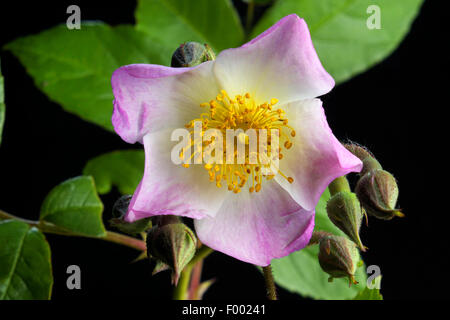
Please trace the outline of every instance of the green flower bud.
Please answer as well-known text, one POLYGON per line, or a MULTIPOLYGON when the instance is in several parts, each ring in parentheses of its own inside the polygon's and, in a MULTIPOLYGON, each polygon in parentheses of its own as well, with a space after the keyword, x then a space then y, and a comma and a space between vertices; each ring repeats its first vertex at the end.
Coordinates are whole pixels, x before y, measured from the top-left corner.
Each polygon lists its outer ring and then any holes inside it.
POLYGON ((359 232, 363 215, 360 204, 356 195, 350 192, 338 192, 329 199, 326 209, 328 216, 335 226, 336 226, 348 236, 352 241, 356 243, 361 250, 365 252, 366 248, 362 243, 360 239, 359 232))
POLYGON ((151 267, 153 271, 152 270, 152 275, 154 275, 160 272, 170 269, 170 267, 166 264, 160 260, 152 258, 150 258, 151 267))
POLYGON ((396 216, 401 217, 405 215, 395 208, 399 193, 397 184, 395 179, 389 172, 379 169, 370 171, 360 178, 356 186, 355 191, 362 205, 368 214, 380 219, 389 220, 396 216))
POLYGON ((356 144, 343 144, 346 148, 363 162, 363 167, 360 173, 359 172, 360 176, 362 176, 369 172, 373 170, 382 169, 382 168, 381 164, 377 161, 372 153, 364 147, 361 146, 356 144))
POLYGON ((117 200, 114 205, 112 211, 113 218, 109 220, 110 225, 125 233, 132 235, 135 235, 145 231, 151 227, 151 222, 150 218, 146 218, 130 223, 125 221, 124 218, 128 208, 130 202, 132 197, 131 195, 124 195, 117 200))
MULTIPOLYGON (((172 220, 166 224, 158 224, 148 231, 147 238, 147 253, 149 258, 157 261, 166 265, 173 271, 172 276, 172 283, 177 284, 181 272, 193 257, 196 251, 197 241, 195 234, 184 224, 176 220, 172 220)), ((164 266, 160 264, 158 270, 155 266, 154 273, 164 270, 164 266)))
POLYGON ((359 264, 360 258, 359 252, 355 244, 351 241, 341 236, 330 235, 326 237, 321 238, 319 242, 319 263, 322 269, 330 275, 329 282, 332 282, 334 278, 348 277, 349 281, 349 285, 358 283, 354 277, 355 272, 359 264))
POLYGON ((350 143, 348 144, 344 144, 344 147, 361 160, 363 160, 368 157, 374 157, 372 153, 366 148, 360 145, 354 143, 350 143))
POLYGON ((195 42, 189 42, 180 45, 174 53, 172 57, 171 63, 171 67, 192 67, 200 64, 204 62, 213 60, 215 59, 215 55, 212 49, 206 44, 202 44, 195 42))

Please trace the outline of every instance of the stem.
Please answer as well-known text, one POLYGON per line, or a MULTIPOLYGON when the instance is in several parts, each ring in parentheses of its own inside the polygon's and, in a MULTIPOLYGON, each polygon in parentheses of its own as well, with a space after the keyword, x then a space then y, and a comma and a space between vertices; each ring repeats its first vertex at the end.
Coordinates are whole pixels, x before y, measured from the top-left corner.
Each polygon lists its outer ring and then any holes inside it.
POLYGON ((37 221, 25 219, 15 216, 4 211, 0 209, 0 219, 12 219, 20 221, 37 228, 43 232, 53 234, 68 236, 72 236, 93 238, 111 242, 123 245, 141 251, 146 251, 146 244, 144 241, 128 236, 111 231, 107 231, 105 237, 99 237, 87 236, 80 234, 74 233, 57 226, 51 223, 43 221, 37 221))
POLYGON ((213 252, 214 250, 204 245, 197 250, 196 254, 184 269, 181 273, 180 278, 177 285, 174 290, 173 297, 174 300, 185 300, 188 298, 188 294, 189 284, 191 279, 191 275, 193 267, 199 262, 203 261, 207 256, 213 252))
POLYGON ((339 192, 343 191, 346 192, 351 192, 350 186, 348 181, 346 177, 345 176, 341 176, 332 181, 328 187, 331 195, 332 196, 339 192))
POLYGON ((203 266, 203 260, 199 260, 195 265, 192 270, 191 280, 189 285, 188 292, 188 298, 191 300, 199 300, 198 292, 199 286, 200 288, 202 270, 203 266))
POLYGON ((188 289, 191 276, 192 268, 193 266, 189 263, 184 269, 181 273, 180 278, 177 285, 174 290, 173 297, 174 300, 186 300, 187 298, 188 289))
POLYGON ((262 268, 265 280, 267 292, 267 296, 269 300, 277 300, 276 288, 273 276, 271 265, 270 264, 267 266, 262 268))
POLYGON ((247 8, 246 25, 246 31, 247 39, 250 34, 251 29, 253 21, 255 4, 254 1, 250 1, 248 4, 247 8))

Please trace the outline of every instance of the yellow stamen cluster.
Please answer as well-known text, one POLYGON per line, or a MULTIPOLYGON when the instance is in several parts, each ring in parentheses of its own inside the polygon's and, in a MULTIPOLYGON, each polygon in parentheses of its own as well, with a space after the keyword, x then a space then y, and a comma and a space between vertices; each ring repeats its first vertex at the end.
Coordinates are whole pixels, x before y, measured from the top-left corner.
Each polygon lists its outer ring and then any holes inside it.
MULTIPOLYGON (((278 156, 279 160, 283 158, 282 152, 283 147, 287 150, 291 148, 293 143, 286 131, 290 133, 291 138, 295 136, 295 130, 288 125, 288 120, 283 109, 274 107, 279 101, 274 98, 268 103, 257 104, 249 92, 244 95, 238 95, 231 99, 225 90, 221 90, 214 100, 199 105, 203 108, 209 108, 208 112, 201 113, 200 117, 188 123, 185 128, 194 129, 194 123, 198 121, 202 122, 202 134, 209 129, 217 129, 221 131, 225 140, 227 129, 242 129, 245 133, 246 129, 255 129, 259 142, 259 129, 267 129, 267 143, 270 147, 271 139, 270 133, 272 129, 278 130, 279 144, 277 155, 271 155, 269 148, 265 150, 268 160, 264 163, 260 162, 259 151, 257 157, 257 163, 251 163, 247 149, 245 156, 245 163, 237 164, 237 152, 235 151, 233 164, 226 163, 225 154, 222 164, 205 164, 204 167, 209 175, 210 181, 215 182, 216 186, 221 188, 223 183, 226 183, 228 190, 238 194, 248 182, 250 192, 260 192, 264 176, 268 180, 272 179, 275 175, 262 175, 262 167, 270 168, 273 156, 278 156)), ((212 142, 207 141, 198 146, 191 143, 194 149, 191 159, 212 142)), ((248 145, 248 136, 243 134, 236 137, 248 145)), ((285 178, 288 182, 293 183, 293 178, 285 176, 282 172, 278 170, 279 174, 285 178)), ((183 164, 184 167, 189 167, 189 164, 183 164)), ((226 141, 223 141, 225 151, 226 141)), ((182 152, 179 158, 183 158, 182 152)), ((190 131, 193 136, 194 130, 190 131)))

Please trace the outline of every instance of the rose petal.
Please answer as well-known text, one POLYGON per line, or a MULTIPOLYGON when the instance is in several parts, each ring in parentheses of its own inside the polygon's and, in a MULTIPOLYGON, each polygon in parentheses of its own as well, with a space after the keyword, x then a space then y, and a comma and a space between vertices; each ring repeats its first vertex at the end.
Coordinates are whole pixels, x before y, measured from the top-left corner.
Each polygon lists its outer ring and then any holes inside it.
POLYGON ((201 218, 209 215, 214 216, 224 200, 227 192, 224 188, 218 189, 214 183, 209 181, 209 175, 202 165, 192 164, 188 169, 173 163, 171 159, 171 148, 178 142, 171 142, 170 139, 172 130, 165 130, 145 135, 143 139, 145 151, 145 169, 144 176, 134 194, 129 206, 128 212, 125 219, 130 222, 155 215, 175 215, 193 218, 201 218))
POLYGON ((304 20, 295 15, 289 15, 284 18, 253 40, 239 48, 225 50, 219 54, 214 64, 214 72, 221 87, 227 91, 230 96, 249 92, 257 99, 257 103, 267 102, 276 97, 282 104, 297 100, 314 98, 330 91, 334 85, 334 80, 323 68, 313 46, 307 25, 304 20))
POLYGON ((115 99, 112 120, 115 130, 126 142, 133 143, 137 141, 142 142, 142 138, 148 133, 155 132, 168 127, 181 128, 188 122, 200 114, 200 103, 207 102, 216 96, 219 90, 212 74, 212 62, 206 62, 196 67, 190 68, 171 68, 157 65, 137 64, 124 66, 118 69, 113 73, 111 82, 115 99))
POLYGON ((209 247, 243 261, 262 266, 268 265, 272 259, 282 257, 301 249, 307 245, 311 236, 314 225, 314 210, 308 211, 299 206, 290 195, 273 180, 264 182, 261 191, 257 193, 249 193, 248 189, 244 190, 237 194, 230 193, 217 213, 214 217, 208 217, 195 221, 195 229, 200 240, 209 247))
MULTIPOLYGON (((362 168, 362 162, 346 149, 342 145, 336 138, 329 127, 322 106, 322 101, 318 99, 293 102, 283 107, 286 112, 289 121, 289 125, 295 129, 295 137, 289 136, 294 145, 288 150, 282 150, 284 157, 279 161, 280 171, 294 179, 292 185, 278 173, 275 178, 290 194, 300 205, 306 209, 311 210, 315 207, 321 195, 331 181, 350 172, 359 172, 362 168)), ((288 136, 290 131, 285 132, 288 136)))

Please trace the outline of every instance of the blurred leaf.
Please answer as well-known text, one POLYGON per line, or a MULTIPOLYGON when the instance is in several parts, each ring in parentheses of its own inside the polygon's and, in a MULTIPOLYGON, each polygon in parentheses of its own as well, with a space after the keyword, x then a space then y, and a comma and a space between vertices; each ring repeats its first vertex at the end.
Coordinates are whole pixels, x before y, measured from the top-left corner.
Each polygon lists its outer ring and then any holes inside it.
MULTIPOLYGON (((334 279, 333 283, 328 282, 329 275, 322 270, 318 261, 318 246, 314 245, 293 253, 286 257, 272 260, 272 264, 275 280, 278 285, 292 292, 297 293, 305 297, 310 297, 316 299, 351 299, 360 291, 364 288, 367 277, 365 271, 365 267, 359 267, 356 272, 355 277, 359 284, 349 287, 348 279, 342 278, 334 279)), ((327 215, 326 210, 326 203, 330 197, 330 193, 327 189, 322 196, 316 208, 315 231, 320 230, 331 232, 337 235, 344 235, 341 231, 332 224, 327 215)))
POLYGON ((0 300, 43 300, 50 299, 53 282, 50 248, 43 234, 36 228, 19 221, 13 220, 4 220, 0 222, 0 300))
POLYGON ((113 185, 118 187, 120 193, 125 194, 133 194, 143 175, 145 158, 143 150, 128 150, 126 151, 115 151, 101 155, 90 160, 86 165, 83 171, 83 175, 89 175, 93 176, 99 194, 105 194, 111 191, 113 185))
POLYGON ((111 118, 113 106, 113 96, 110 81, 113 71, 123 65, 137 63, 152 63, 159 64, 167 60, 165 56, 169 51, 154 41, 150 40, 146 34, 136 31, 132 26, 124 25, 113 27, 100 23, 87 23, 82 25, 81 30, 70 30, 63 24, 37 34, 17 39, 4 47, 9 50, 19 59, 34 80, 37 87, 45 93, 51 100, 62 105, 65 110, 75 114, 85 120, 99 125, 108 130, 112 130, 111 118))
POLYGON ((43 202, 41 209, 40 219, 46 221, 50 222, 71 232, 81 235, 93 237, 104 237, 106 233, 102 220, 103 205, 98 196, 95 187, 93 177, 81 176, 75 178, 69 179, 52 189, 43 202))
POLYGON ((0 146, 1 144, 2 138, 2 134, 5 117, 5 112, 4 93, 4 81, 1 72, 1 63, 0 66, 0 146))
POLYGON ((408 31, 412 22, 419 11, 422 0, 404 0, 400 1, 386 0, 333 0, 278 0, 265 14, 255 27, 252 33, 253 38, 285 16, 294 13, 306 20, 310 30, 314 45, 325 68, 334 78, 338 84, 367 69, 388 56, 400 43, 408 31), (375 4, 380 8, 381 16, 381 29, 369 30, 366 25, 367 19, 372 15, 367 12, 368 7, 375 4))
POLYGON ((276 0, 241 0, 244 2, 248 3, 252 2, 258 5, 263 5, 267 4, 271 2, 273 2, 276 0))
POLYGON ((367 287, 356 295, 353 299, 354 300, 383 300, 383 298, 381 294, 380 293, 380 289, 376 289, 379 288, 381 283, 381 276, 378 277, 373 280, 373 283, 375 286, 372 290, 367 287))
POLYGON ((238 46, 242 44, 244 37, 244 33, 237 13, 231 1, 232 0, 198 0, 194 1, 190 0, 140 0, 135 15, 137 23, 137 29, 147 32, 150 37, 164 43, 174 51, 181 44, 188 41, 196 41, 202 43, 206 43, 212 47, 216 53, 224 49, 238 46))

